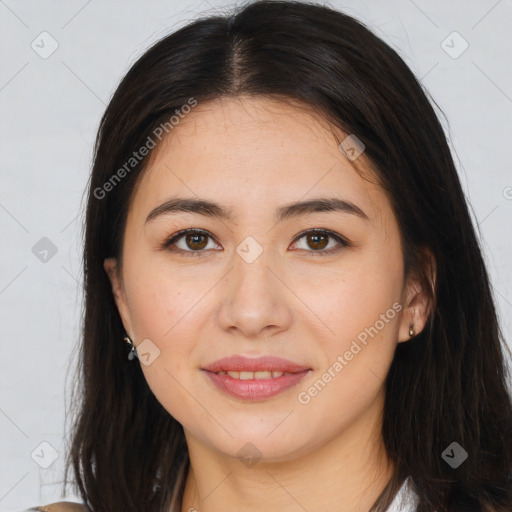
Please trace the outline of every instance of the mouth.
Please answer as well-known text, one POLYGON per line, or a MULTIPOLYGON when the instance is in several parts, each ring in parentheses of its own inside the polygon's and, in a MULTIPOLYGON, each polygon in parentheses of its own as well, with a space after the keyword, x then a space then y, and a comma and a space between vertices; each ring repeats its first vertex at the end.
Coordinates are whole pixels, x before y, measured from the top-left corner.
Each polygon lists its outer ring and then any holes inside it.
POLYGON ((218 390, 227 395, 247 401, 253 401, 264 400, 275 396, 295 386, 307 375, 313 370, 309 367, 287 360, 268 356, 257 358, 249 358, 241 356, 231 356, 217 361, 201 369, 203 373, 214 386, 218 390))

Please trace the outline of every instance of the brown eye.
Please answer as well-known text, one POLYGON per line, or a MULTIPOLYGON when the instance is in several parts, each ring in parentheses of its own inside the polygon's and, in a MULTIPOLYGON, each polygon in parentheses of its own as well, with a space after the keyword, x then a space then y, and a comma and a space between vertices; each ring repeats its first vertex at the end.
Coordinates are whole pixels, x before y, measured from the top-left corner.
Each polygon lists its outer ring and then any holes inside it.
POLYGON ((295 240, 298 242, 304 239, 305 243, 302 247, 298 247, 299 249, 304 250, 312 255, 332 254, 344 247, 349 247, 350 243, 339 234, 328 230, 321 230, 310 230, 298 235, 295 240), (329 245, 331 240, 335 242, 330 247, 326 249, 329 245))
MULTIPOLYGON (((220 247, 215 241, 212 235, 207 231, 195 229, 188 229, 183 231, 176 233, 163 243, 161 247, 170 251, 191 256, 203 256, 210 252, 211 248, 207 248, 210 241, 218 248, 220 247)), ((311 255, 333 254, 342 248, 351 246, 350 242, 337 233, 328 230, 320 229, 306 231, 295 238, 295 244, 303 239, 305 240, 305 246, 297 248, 304 250, 311 255), (331 241, 335 242, 329 247, 331 241)))
POLYGON ((211 240, 215 247, 214 239, 212 235, 206 231, 195 229, 188 229, 183 231, 176 233, 163 243, 162 248, 170 251, 193 256, 202 256, 209 252, 208 244, 211 240))
POLYGON ((318 233, 311 233, 306 235, 307 242, 309 246, 313 249, 318 250, 323 250, 328 244, 328 236, 324 234, 318 233))
POLYGON ((194 233, 190 233, 185 235, 185 242, 188 248, 195 250, 200 250, 205 248, 207 244, 207 239, 208 237, 202 234, 194 233))

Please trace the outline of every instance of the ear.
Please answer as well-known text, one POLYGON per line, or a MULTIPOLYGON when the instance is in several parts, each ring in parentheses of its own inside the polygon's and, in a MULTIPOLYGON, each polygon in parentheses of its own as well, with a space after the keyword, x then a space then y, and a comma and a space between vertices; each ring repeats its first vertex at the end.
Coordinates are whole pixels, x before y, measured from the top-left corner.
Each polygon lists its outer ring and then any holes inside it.
POLYGON ((110 280, 112 287, 113 296, 124 327, 126 331, 132 339, 134 338, 130 316, 120 270, 117 264, 117 259, 113 258, 108 258, 104 260, 104 268, 110 280))
POLYGON ((400 322, 398 342, 406 342, 418 335, 424 329, 429 317, 432 312, 432 297, 435 293, 436 271, 435 259, 432 253, 429 249, 424 249, 424 262, 426 273, 429 282, 430 290, 424 288, 424 286, 418 276, 418 272, 411 272, 407 280, 403 296, 404 311, 400 322), (412 337, 408 332, 412 327, 414 333, 412 337))

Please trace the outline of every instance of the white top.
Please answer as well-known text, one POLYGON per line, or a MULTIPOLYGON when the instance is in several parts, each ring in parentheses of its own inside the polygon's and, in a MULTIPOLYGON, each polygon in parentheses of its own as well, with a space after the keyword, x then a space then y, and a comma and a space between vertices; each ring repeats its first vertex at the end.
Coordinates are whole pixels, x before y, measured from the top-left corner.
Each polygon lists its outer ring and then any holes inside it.
POLYGON ((415 512, 417 506, 419 502, 419 496, 415 493, 411 487, 411 482, 408 476, 397 493, 392 503, 388 508, 386 512, 415 512))

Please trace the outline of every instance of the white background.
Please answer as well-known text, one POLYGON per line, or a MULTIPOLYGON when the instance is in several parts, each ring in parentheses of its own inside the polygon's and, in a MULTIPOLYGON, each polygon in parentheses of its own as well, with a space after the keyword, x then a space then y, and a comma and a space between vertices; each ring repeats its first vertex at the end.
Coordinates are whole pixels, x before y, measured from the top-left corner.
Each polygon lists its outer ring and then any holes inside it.
MULTIPOLYGON (((220 1, 73 1, 0 0, 0 32, 2 51, 0 74, 1 143, 0 220, 2 250, 0 254, 0 318, 1 334, 0 377, 0 511, 17 510, 59 500, 65 431, 64 414, 73 379, 73 352, 78 341, 81 301, 81 258, 82 198, 90 169, 93 141, 101 114, 124 73, 149 44, 198 16, 232 4, 220 1), (45 440, 58 451, 58 460, 46 470, 37 466, 30 454, 45 440), (45 30, 59 43, 56 51, 46 59, 41 58, 30 46, 37 43, 45 30), (42 237, 49 237, 59 252, 43 264, 31 250, 42 237)), ((511 264, 512 184, 511 160, 512 108, 512 0, 435 0, 355 1, 334 1, 330 4, 367 23, 402 56, 447 115, 449 127, 442 121, 456 151, 455 159, 479 232, 492 280, 501 324, 509 344, 512 337, 512 273, 511 264), (447 54, 441 44, 453 46, 452 53, 462 49, 463 40, 451 33, 456 30, 470 46, 456 59, 447 54)))

